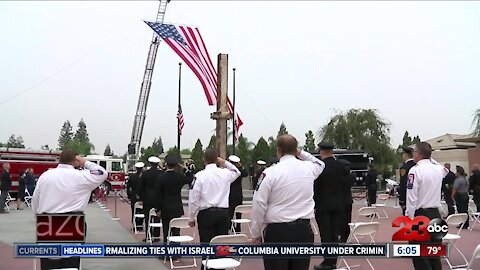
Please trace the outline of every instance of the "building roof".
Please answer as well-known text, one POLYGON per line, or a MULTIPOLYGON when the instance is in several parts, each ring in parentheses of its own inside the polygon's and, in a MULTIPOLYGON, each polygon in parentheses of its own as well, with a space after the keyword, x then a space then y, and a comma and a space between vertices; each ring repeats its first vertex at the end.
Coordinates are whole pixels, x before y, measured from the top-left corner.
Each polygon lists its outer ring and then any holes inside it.
POLYGON ((455 142, 463 142, 478 143, 476 144, 480 143, 480 136, 472 137, 468 136, 470 137, 461 138, 459 139, 455 139, 455 142))
POLYGON ((447 132, 447 134, 427 140, 428 143, 432 146, 432 150, 440 150, 459 149, 463 149, 475 147, 477 145, 473 142, 463 140, 470 137, 470 135, 448 134, 447 132))

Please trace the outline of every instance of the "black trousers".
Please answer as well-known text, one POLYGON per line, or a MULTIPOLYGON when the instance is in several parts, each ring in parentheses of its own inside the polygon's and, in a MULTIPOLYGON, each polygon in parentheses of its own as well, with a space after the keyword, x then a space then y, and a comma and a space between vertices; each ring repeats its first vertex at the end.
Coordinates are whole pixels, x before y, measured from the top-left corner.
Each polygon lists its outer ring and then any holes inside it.
POLYGON ((455 214, 454 202, 451 196, 452 194, 452 190, 445 190, 444 193, 444 198, 447 205, 448 212, 448 216, 455 214))
MULTIPOLYGON (((241 197, 237 198, 233 198, 229 200, 229 210, 228 208, 229 214, 229 228, 231 228, 231 219, 233 219, 234 217, 235 208, 243 203, 243 198, 241 197)), ((237 233, 241 231, 241 225, 236 223, 235 230, 237 233)), ((242 214, 240 213, 238 213, 235 215, 235 219, 241 219, 242 214)))
POLYGON ((473 195, 474 196, 473 199, 476 206, 476 212, 480 212, 480 192, 474 192, 473 195))
MULTIPOLYGON (((155 208, 155 206, 154 204, 146 203, 144 201, 143 208, 143 213, 145 217, 145 228, 144 226, 145 237, 146 239, 148 228, 148 226, 150 218, 149 213, 150 209, 155 208)), ((160 228, 156 227, 154 227, 152 231, 152 237, 160 237, 160 228)), ((159 218, 157 217, 154 218, 155 222, 159 222, 159 218)))
POLYGON ((372 204, 376 204, 377 192, 376 186, 374 187, 369 187, 367 191, 368 201, 368 206, 371 206, 372 204))
MULTIPOLYGON (((326 211, 316 211, 315 217, 319 230, 322 244, 334 244, 339 242, 340 232, 343 227, 342 216, 344 216, 344 210, 326 211)), ((336 268, 337 256, 332 258, 324 258, 322 265, 331 267, 336 268)))
MULTIPOLYGON (((288 223, 275 223, 267 224, 265 230, 264 243, 314 243, 314 237, 309 219, 301 219, 296 221, 288 223)), ((300 258, 270 258, 264 257, 263 260, 265 270, 305 270, 309 269, 310 263, 310 257, 300 258)))
MULTIPOLYGON (((415 270, 441 270, 442 268, 441 262, 441 258, 418 257, 413 257, 412 260, 414 267, 415 270)), ((437 218, 441 218, 440 212, 439 212, 438 208, 430 208, 422 209, 423 208, 416 210, 414 214, 416 216, 425 216, 431 219, 437 218)), ((441 239, 437 240, 433 240, 430 242, 434 242, 441 243, 441 239)), ((413 243, 418 243, 416 242, 410 242, 413 243)))
MULTIPOLYGON (((469 201, 469 197, 467 193, 456 193, 456 199, 455 197, 457 209, 458 213, 467 213, 467 217, 468 215, 468 209, 469 201)), ((462 226, 467 227, 469 226, 469 219, 468 217, 464 225, 462 226)))
MULTIPOLYGON (((228 208, 219 208, 214 207, 206 209, 199 211, 197 217, 198 227, 199 233, 200 243, 208 244, 215 236, 222 235, 227 235, 228 233, 230 221, 229 220, 228 208)), ((206 259, 206 257, 202 257, 202 260, 206 259)), ((200 269, 204 269, 203 264, 200 269)))
POLYGON ((342 224, 342 229, 340 233, 340 242, 345 243, 346 243, 350 234, 350 226, 347 224, 351 223, 352 217, 352 204, 350 204, 345 206, 345 210, 343 213, 342 220, 341 218, 342 224))

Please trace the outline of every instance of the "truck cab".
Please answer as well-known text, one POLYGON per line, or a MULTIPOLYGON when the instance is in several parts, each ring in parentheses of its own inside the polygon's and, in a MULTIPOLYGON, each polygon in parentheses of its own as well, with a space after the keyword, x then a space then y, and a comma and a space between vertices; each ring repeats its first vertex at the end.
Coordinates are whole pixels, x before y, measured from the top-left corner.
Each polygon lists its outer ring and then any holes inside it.
POLYGON ((125 186, 125 176, 123 160, 116 158, 112 158, 111 156, 95 155, 86 155, 85 159, 101 166, 108 172, 108 176, 107 180, 103 184, 108 193, 112 190, 122 190, 125 186))

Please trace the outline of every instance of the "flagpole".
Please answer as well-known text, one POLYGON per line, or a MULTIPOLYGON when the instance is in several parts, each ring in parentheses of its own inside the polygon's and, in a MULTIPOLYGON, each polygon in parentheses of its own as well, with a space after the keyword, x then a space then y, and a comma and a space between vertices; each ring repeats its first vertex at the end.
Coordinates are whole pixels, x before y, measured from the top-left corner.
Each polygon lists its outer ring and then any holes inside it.
MULTIPOLYGON (((178 103, 177 114, 178 116, 179 111, 181 107, 181 70, 182 64, 183 63, 179 62, 179 72, 178 91, 178 103)), ((180 156, 181 146, 180 122, 179 120, 177 116, 177 118, 177 148, 179 157, 182 157, 180 156)))
POLYGON ((235 141, 236 136, 235 111, 235 90, 236 84, 235 79, 236 69, 234 66, 233 71, 233 104, 232 108, 233 120, 233 155, 235 155, 235 145, 236 139, 235 141))

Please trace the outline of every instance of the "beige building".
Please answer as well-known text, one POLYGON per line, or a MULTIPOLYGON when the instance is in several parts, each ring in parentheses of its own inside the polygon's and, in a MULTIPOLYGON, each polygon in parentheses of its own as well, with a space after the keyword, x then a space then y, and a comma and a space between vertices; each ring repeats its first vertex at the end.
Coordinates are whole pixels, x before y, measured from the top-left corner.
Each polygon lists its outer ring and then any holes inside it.
POLYGON ((452 172, 456 172, 456 166, 459 165, 463 167, 468 175, 474 163, 480 163, 480 137, 472 137, 469 135, 446 134, 426 141, 432 146, 432 158, 441 164, 450 163, 452 172))

